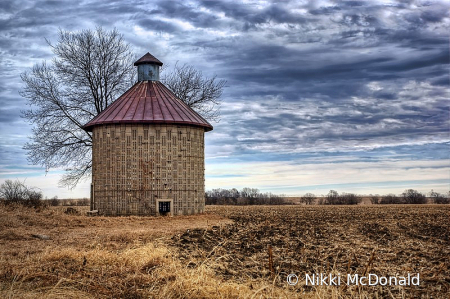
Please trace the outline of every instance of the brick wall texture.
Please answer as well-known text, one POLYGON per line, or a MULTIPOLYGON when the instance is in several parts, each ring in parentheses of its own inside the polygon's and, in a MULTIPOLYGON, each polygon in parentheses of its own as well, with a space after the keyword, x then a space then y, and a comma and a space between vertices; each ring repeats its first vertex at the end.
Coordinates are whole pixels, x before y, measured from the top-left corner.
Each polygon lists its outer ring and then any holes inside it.
POLYGON ((203 212, 205 203, 204 192, 204 129, 200 127, 183 125, 131 124, 113 124, 93 127, 93 146, 92 191, 93 209, 104 215, 158 215, 157 201, 171 201, 171 214, 176 215, 185 215, 203 212))

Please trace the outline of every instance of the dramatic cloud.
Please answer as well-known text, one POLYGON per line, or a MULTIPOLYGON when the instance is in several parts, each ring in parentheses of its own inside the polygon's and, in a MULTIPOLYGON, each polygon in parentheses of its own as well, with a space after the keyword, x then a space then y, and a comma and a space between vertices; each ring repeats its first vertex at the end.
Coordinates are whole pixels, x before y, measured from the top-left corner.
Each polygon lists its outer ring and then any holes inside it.
MULTIPOLYGON (((223 96, 222 119, 206 137, 207 188, 251 186, 266 190, 292 194, 302 194, 310 190, 324 190, 331 188, 348 192, 355 190, 367 193, 401 192, 406 188, 420 188, 423 193, 433 188, 441 192, 448 191, 450 182, 449 59, 450 4, 444 1, 285 1, 278 3, 267 1, 85 1, 81 2, 41 1, 7 1, 0 2, 0 135, 1 179, 20 177, 39 177, 45 174, 42 169, 26 164, 26 153, 21 149, 32 129, 20 116, 20 110, 25 109, 26 101, 17 93, 23 86, 19 75, 34 64, 53 57, 45 38, 54 44, 59 29, 78 30, 100 26, 110 29, 116 27, 131 45, 138 56, 149 51, 170 67, 177 63, 193 65, 207 75, 227 80, 227 87, 223 96)), ((78 196, 89 189, 81 188, 73 196, 78 196)))

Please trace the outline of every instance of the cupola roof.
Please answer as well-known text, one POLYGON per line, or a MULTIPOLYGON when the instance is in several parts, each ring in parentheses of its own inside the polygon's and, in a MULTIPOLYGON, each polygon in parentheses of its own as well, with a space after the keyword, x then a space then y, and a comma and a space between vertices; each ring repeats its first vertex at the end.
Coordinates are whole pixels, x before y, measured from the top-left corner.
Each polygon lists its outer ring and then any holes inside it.
POLYGON ((143 64, 156 64, 162 67, 163 63, 151 54, 148 51, 146 54, 139 59, 134 63, 134 66, 137 66, 143 64))

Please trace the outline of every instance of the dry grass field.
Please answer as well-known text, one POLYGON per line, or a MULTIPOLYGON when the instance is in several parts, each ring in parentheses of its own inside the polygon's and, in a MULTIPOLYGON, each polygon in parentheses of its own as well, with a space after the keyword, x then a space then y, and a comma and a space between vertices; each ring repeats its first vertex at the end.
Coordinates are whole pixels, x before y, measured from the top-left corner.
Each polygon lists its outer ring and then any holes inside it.
POLYGON ((209 206, 205 214, 192 216, 170 217, 85 217, 86 207, 76 207, 80 215, 64 214, 65 207, 53 207, 40 210, 0 205, 0 298, 422 298, 450 298, 450 207, 446 205, 390 206, 365 206, 209 206), (420 286, 364 286, 358 285, 318 286, 306 285, 305 277, 307 273, 330 273, 338 275, 373 273, 380 276, 405 276, 420 273, 420 286), (298 284, 294 286, 287 285, 286 278, 290 272, 299 276, 298 284), (269 263, 269 247, 272 252, 272 263, 269 263))

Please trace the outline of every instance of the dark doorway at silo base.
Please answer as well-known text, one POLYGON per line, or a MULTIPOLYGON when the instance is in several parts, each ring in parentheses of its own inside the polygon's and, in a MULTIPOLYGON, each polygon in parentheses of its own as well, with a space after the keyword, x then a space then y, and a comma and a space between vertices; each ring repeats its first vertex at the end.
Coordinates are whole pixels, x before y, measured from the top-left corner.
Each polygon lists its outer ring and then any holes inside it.
POLYGON ((160 201, 159 204, 158 210, 160 215, 169 215, 170 213, 171 205, 170 207, 171 202, 169 201, 160 201))

